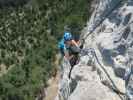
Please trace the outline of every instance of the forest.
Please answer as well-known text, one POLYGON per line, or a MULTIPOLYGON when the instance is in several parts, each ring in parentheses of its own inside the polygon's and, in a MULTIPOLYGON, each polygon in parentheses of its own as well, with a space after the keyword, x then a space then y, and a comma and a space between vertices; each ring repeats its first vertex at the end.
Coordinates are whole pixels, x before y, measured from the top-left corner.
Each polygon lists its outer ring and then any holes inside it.
POLYGON ((47 80, 57 71, 57 67, 54 63, 56 59, 55 57, 58 52, 57 46, 58 42, 62 37, 63 33, 66 28, 74 34, 80 34, 81 31, 86 24, 86 23, 89 18, 89 5, 91 0, 35 0, 31 0, 27 3, 19 6, 19 2, 15 3, 15 2, 19 0, 10 0, 14 3, 3 3, 5 5, 0 4, 0 100, 34 100, 38 94, 40 89, 47 87, 47 80))

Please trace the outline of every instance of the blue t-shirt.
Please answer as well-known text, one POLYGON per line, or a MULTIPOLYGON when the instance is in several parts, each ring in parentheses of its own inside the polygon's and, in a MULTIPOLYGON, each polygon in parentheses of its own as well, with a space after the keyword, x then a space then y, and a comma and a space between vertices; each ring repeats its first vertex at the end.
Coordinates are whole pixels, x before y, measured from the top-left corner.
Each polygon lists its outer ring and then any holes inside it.
POLYGON ((58 43, 58 48, 61 49, 65 49, 65 46, 64 39, 60 39, 62 40, 58 43))
POLYGON ((59 48, 62 55, 64 55, 69 52, 68 51, 69 46, 64 43, 64 39, 60 39, 62 40, 58 43, 58 48, 59 48))

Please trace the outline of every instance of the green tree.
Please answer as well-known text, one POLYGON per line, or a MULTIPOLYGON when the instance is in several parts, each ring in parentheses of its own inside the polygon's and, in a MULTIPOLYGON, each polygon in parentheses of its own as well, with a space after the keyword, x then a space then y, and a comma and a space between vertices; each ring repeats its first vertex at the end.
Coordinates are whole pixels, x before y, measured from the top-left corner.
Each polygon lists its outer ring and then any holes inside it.
POLYGON ((32 5, 24 7, 8 8, 4 9, 0 9, 0 60, 0 64, 5 66, 7 71, 6 74, 0 72, 2 75, 0 78, 0 100, 34 100, 39 92, 38 91, 42 88, 47 86, 47 81, 52 75, 56 67, 54 66, 55 56, 57 53, 57 40, 62 37, 64 30, 64 26, 68 26, 73 34, 80 34, 81 29, 83 28, 88 18, 88 0, 54 0, 56 1, 50 0, 32 0, 32 5))

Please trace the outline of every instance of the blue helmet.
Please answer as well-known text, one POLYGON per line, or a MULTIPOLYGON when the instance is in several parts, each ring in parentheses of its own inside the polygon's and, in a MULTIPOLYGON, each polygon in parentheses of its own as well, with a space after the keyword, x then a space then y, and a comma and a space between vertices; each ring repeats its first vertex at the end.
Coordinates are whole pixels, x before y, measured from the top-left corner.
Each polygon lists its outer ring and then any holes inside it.
POLYGON ((72 40, 72 34, 68 32, 65 32, 64 35, 64 41, 68 41, 72 40))

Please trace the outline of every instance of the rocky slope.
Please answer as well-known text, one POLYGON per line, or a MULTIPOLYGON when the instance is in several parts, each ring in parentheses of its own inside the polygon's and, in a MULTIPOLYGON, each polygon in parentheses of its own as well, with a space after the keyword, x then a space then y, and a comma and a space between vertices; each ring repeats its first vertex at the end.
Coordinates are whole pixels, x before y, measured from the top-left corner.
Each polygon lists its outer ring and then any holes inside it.
MULTIPOLYGON (((71 79, 67 78, 70 71, 70 66, 68 61, 64 59, 63 63, 61 67, 61 76, 59 84, 59 89, 58 94, 55 100, 126 100, 124 96, 126 92, 125 91, 125 82, 123 79, 125 73, 125 69, 127 69, 132 62, 133 40, 133 30, 132 26, 133 18, 133 0, 95 0, 93 4, 94 10, 91 17, 89 22, 88 22, 87 26, 83 31, 81 38, 86 40, 85 41, 84 46, 84 50, 88 49, 89 48, 93 48, 92 52, 88 51, 87 55, 81 55, 79 64, 74 67, 71 74, 71 79)), ((130 84, 132 84, 131 81, 130 84)))

